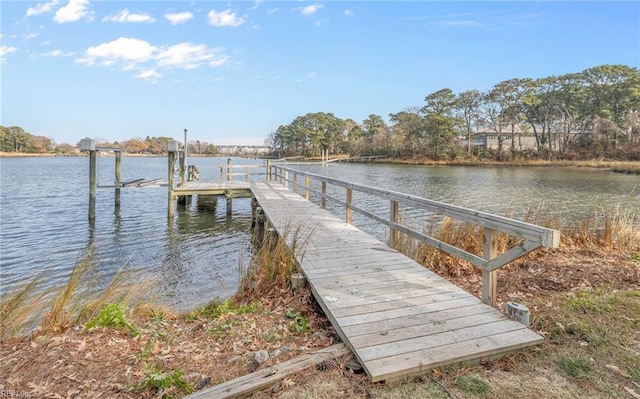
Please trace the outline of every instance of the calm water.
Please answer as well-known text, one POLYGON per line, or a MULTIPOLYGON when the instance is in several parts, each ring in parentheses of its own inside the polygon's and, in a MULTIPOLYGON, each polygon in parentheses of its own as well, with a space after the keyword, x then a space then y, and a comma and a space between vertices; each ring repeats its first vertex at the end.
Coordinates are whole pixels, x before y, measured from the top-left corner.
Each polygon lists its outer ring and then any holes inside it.
MULTIPOLYGON (((181 309, 233 294, 237 286, 240 264, 246 265, 251 253, 250 240, 250 200, 234 199, 232 218, 226 218, 224 200, 215 210, 201 211, 194 205, 178 209, 173 220, 166 219, 167 187, 122 189, 120 209, 115 209, 113 189, 98 189, 95 224, 88 221, 88 158, 5 158, 0 161, 1 172, 0 233, 0 288, 4 292, 38 274, 43 274, 46 287, 63 285, 76 261, 90 248, 99 265, 98 276, 106 282, 121 268, 139 270, 161 277, 159 289, 167 303, 181 309)), ((370 164, 365 165, 333 164, 328 166, 297 165, 293 167, 337 178, 399 191, 482 210, 517 216, 533 209, 563 220, 573 220, 603 209, 640 209, 640 177, 582 169, 523 168, 432 167, 370 164)), ((166 178, 167 158, 122 157, 122 180, 166 178)), ((190 158, 190 163, 199 166, 201 180, 218 179, 218 166, 227 161, 221 158, 190 158)), ((113 184, 113 158, 98 158, 99 184, 113 184)), ((354 223, 380 238, 384 237, 384 230, 355 215, 354 223)), ((359 198, 356 192, 354 198, 385 214, 388 205, 373 198, 359 198)), ((263 161, 234 159, 234 163, 249 164, 263 161)), ((342 215, 345 211, 331 204, 329 208, 342 215)), ((334 195, 340 197, 342 190, 335 190, 334 195)))

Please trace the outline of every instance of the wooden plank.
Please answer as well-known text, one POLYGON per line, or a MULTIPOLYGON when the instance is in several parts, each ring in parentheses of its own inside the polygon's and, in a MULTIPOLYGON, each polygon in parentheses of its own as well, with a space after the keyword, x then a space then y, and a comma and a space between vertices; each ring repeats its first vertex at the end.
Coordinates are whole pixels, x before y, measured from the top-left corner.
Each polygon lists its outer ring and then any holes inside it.
POLYGON ((365 362, 377 359, 392 357, 454 344, 458 344, 463 342, 496 335, 509 332, 527 330, 524 326, 518 322, 512 321, 511 323, 499 322, 468 327, 457 330, 447 331, 424 336, 413 337, 397 342, 388 342, 383 344, 363 347, 358 350, 358 357, 365 362))
POLYGON ((439 311, 392 318, 391 317, 376 321, 360 324, 356 324, 348 326, 341 326, 347 336, 354 337, 365 334, 373 334, 391 330, 399 329, 422 325, 423 326, 430 326, 446 320, 473 315, 496 312, 497 311, 481 304, 472 305, 439 311))
POLYGON ((527 329, 520 329, 491 336, 487 336, 462 342, 458 342, 433 348, 429 348, 413 352, 372 360, 363 364, 368 374, 372 376, 374 381, 390 380, 404 376, 421 373, 444 365, 488 358, 499 354, 503 355, 515 350, 538 344, 544 341, 540 336, 527 329))
POLYGON ((450 301, 430 304, 407 307, 368 314, 342 317, 338 320, 340 327, 348 326, 367 323, 385 320, 398 317, 407 317, 421 315, 429 313, 435 313, 443 310, 461 308, 461 307, 470 306, 482 303, 478 298, 470 297, 450 301))
POLYGON ((459 299, 468 298, 468 292, 454 290, 449 292, 425 293, 425 295, 397 300, 392 300, 380 302, 372 302, 359 305, 355 303, 351 306, 336 308, 331 311, 336 318, 374 313, 383 311, 396 310, 409 307, 418 306, 425 306, 459 299))
MULTIPOLYGON (((361 348, 385 344, 420 337, 425 337, 437 334, 463 329, 507 320, 506 316, 492 312, 474 314, 456 318, 444 319, 441 314, 438 315, 437 322, 424 323, 411 326, 405 326, 390 328, 380 331, 371 332, 357 336, 349 336, 350 343, 356 348, 361 348)), ((492 334, 496 330, 491 330, 492 334)))
POLYGON ((336 345, 299 356, 291 360, 262 369, 255 372, 188 395, 184 398, 193 399, 217 399, 238 397, 271 385, 305 369, 313 366, 327 360, 338 359, 350 353, 348 349, 342 344, 336 344, 336 345))

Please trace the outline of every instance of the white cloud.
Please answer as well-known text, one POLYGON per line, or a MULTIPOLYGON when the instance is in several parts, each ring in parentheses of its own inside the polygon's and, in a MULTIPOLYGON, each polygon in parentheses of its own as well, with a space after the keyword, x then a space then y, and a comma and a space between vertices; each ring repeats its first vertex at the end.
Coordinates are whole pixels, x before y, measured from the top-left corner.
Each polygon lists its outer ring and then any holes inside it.
POLYGON ((235 27, 239 27, 247 21, 242 17, 238 16, 230 10, 226 10, 221 12, 214 11, 216 10, 211 10, 208 14, 208 20, 210 25, 218 27, 228 26, 235 27))
POLYGON ((64 55, 64 54, 63 50, 59 49, 55 49, 55 50, 50 51, 42 54, 43 56, 58 57, 64 55))
POLYGON ((40 34, 41 33, 33 32, 35 33, 30 33, 25 35, 24 38, 26 40, 32 39, 39 36, 40 34))
POLYGON ((224 53, 222 48, 210 48, 203 44, 195 44, 184 42, 169 46, 155 46, 148 42, 140 39, 120 37, 116 40, 88 48, 82 57, 77 58, 75 62, 79 64, 105 66, 127 71, 128 70, 136 71, 136 77, 156 82, 163 75, 160 70, 182 69, 191 70, 206 65, 210 67, 218 67, 226 64, 229 60, 229 56, 224 53))
POLYGON ((47 40, 42 42, 39 44, 42 46, 47 46, 51 45, 51 41, 47 40))
POLYGON ((184 69, 194 69, 205 63, 213 67, 220 66, 227 62, 228 56, 222 54, 220 48, 209 49, 205 44, 196 45, 189 43, 181 43, 165 48, 159 53, 156 58, 158 65, 162 67, 172 67, 184 69))
POLYGON ((26 17, 29 17, 35 15, 39 15, 45 13, 51 12, 56 5, 58 4, 58 0, 54 0, 50 2, 40 3, 39 3, 34 7, 30 7, 28 8, 26 13, 26 17))
POLYGON ((89 0, 69 0, 67 4, 59 9, 57 11, 53 18, 54 22, 61 24, 71 22, 75 22, 81 19, 85 18, 89 20, 93 20, 93 11, 88 10, 89 0))
POLYGON ((121 37, 116 40, 91 47, 87 49, 84 57, 75 60, 81 64, 92 65, 96 64, 106 66, 116 65, 120 64, 125 68, 150 60, 157 51, 157 48, 145 41, 133 38, 127 38, 121 37))
POLYGON ((169 21, 171 25, 178 25, 186 22, 194 17, 194 16, 191 12, 185 11, 186 12, 174 13, 169 13, 164 15, 165 18, 169 21))
POLYGON ((319 3, 314 3, 316 4, 309 5, 305 7, 301 8, 301 13, 305 16, 309 16, 313 15, 320 9, 324 7, 323 5, 319 3))
POLYGON ((13 53, 17 51, 18 50, 17 48, 3 45, 1 46, 0 47, 0 63, 4 63, 5 61, 5 56, 11 53, 13 53))
POLYGON ((130 13, 126 8, 116 14, 109 16, 104 17, 101 22, 111 22, 122 23, 126 22, 137 23, 152 23, 156 21, 154 18, 147 14, 142 14, 130 13))
POLYGON ((355 14, 354 11, 350 10, 351 9, 347 9, 344 11, 344 15, 348 17, 353 16, 355 14))
POLYGON ((163 76, 162 73, 157 72, 153 69, 147 69, 139 72, 136 76, 137 77, 143 79, 152 81, 156 81, 163 76))

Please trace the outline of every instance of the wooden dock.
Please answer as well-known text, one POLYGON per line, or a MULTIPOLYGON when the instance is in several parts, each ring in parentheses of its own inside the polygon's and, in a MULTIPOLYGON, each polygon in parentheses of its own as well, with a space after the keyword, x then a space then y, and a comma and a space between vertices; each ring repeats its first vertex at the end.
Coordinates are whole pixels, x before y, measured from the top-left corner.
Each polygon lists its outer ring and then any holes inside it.
POLYGON ((251 186, 254 195, 272 226, 290 241, 296 240, 296 258, 310 285, 315 297, 345 344, 351 349, 373 381, 387 380, 420 373, 443 365, 489 358, 543 342, 543 338, 517 322, 507 318, 497 310, 381 242, 341 220, 279 184, 271 182, 253 182, 251 186))
POLYGON ((309 284, 316 299, 344 343, 354 354, 372 381, 392 380, 421 373, 445 365, 496 358, 516 350, 543 342, 543 338, 520 323, 505 316, 491 305, 495 304, 498 268, 541 246, 555 247, 559 245, 559 232, 515 220, 395 192, 338 180, 267 163, 265 180, 233 181, 230 161, 226 175, 221 168, 221 182, 185 182, 169 189, 169 217, 173 217, 173 200, 180 196, 193 195, 224 195, 227 199, 227 211, 229 215, 232 198, 252 196, 255 219, 263 215, 267 222, 293 249, 297 264, 309 284), (399 234, 404 234, 471 262, 483 272, 483 300, 479 299, 392 248, 399 234), (484 255, 480 257, 401 225, 398 217, 400 206, 423 210, 482 226, 484 230, 484 255), (387 226, 389 246, 351 225, 354 210, 387 226), (390 212, 387 219, 353 204, 354 190, 389 200, 390 212), (497 233, 519 237, 520 242, 501 254, 497 253, 497 233), (325 210, 328 199, 345 206, 346 216, 343 220, 325 210), (327 184, 345 188, 345 200, 327 194, 327 184), (309 200, 311 192, 321 196, 320 207, 309 200), (314 189, 313 180, 321 186, 314 189))

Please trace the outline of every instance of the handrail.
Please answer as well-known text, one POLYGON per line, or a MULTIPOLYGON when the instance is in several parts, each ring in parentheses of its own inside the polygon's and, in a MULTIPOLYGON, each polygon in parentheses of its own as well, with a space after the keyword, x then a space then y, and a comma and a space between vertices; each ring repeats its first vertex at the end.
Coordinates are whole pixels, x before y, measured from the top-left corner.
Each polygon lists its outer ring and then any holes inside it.
POLYGON ((482 270, 483 276, 482 300, 495 307, 497 292, 497 269, 540 247, 558 248, 560 244, 560 231, 539 226, 509 218, 398 192, 345 181, 278 165, 267 165, 267 180, 278 180, 287 186, 292 182, 293 191, 297 192, 298 188, 304 188, 304 195, 307 200, 311 191, 321 195, 321 207, 325 210, 327 198, 346 207, 346 223, 352 223, 352 212, 354 211, 389 227, 388 243, 393 249, 398 239, 398 234, 402 233, 471 263, 482 270), (399 205, 430 212, 484 227, 484 249, 482 257, 414 230, 399 223, 399 205), (389 201, 389 219, 385 218, 353 205, 353 190, 385 199, 389 201), (511 248, 502 254, 498 254, 498 232, 523 239, 522 243, 511 248), (327 183, 346 189, 346 200, 344 201, 328 196, 326 192, 327 183), (311 188, 310 180, 321 182, 321 190, 311 188), (304 184, 298 183, 298 176, 304 178, 304 184), (289 172, 294 176, 289 180, 289 172))

